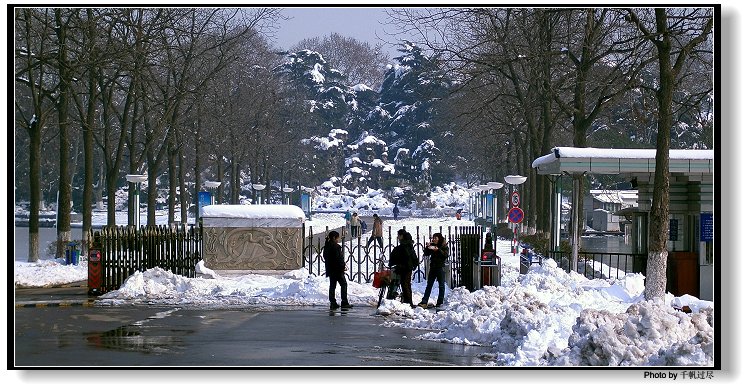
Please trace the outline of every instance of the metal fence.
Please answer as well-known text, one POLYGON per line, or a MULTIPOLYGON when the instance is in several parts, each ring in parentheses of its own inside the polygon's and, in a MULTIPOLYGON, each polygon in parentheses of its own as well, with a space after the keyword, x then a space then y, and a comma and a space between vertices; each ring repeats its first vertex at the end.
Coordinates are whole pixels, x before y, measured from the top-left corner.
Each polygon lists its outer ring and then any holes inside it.
POLYGON ((101 278, 102 282, 101 293, 118 289, 126 279, 136 271, 144 271, 151 268, 158 267, 186 277, 195 277, 196 273, 195 269, 196 265, 202 258, 202 225, 182 225, 176 226, 142 226, 138 228, 133 226, 107 227, 103 228, 99 231, 91 231, 88 238, 94 240, 91 249, 101 250, 101 278))
MULTIPOLYGON (((439 232, 445 237, 450 253, 447 263, 446 280, 452 288, 465 283, 465 267, 461 265, 461 261, 471 261, 479 255, 483 240, 484 228, 480 226, 467 226, 463 227, 451 226, 441 226, 435 227, 416 227, 411 233, 414 240, 414 249, 419 258, 419 265, 412 275, 412 281, 421 282, 427 278, 428 262, 422 252, 434 233, 439 232)), ((390 252, 398 245, 397 232, 400 228, 394 228, 390 226, 383 228, 383 248, 374 240, 368 246, 369 236, 358 237, 344 236, 341 243, 347 268, 346 275, 347 279, 359 283, 371 283, 375 272, 388 264, 390 252)), ((324 232, 315 233, 311 227, 305 227, 302 248, 303 253, 302 264, 311 274, 320 276, 325 274, 325 266, 322 253, 325 241, 325 235, 334 230, 342 234, 348 234, 343 227, 335 228, 326 227, 324 232)), ((497 238, 492 236, 493 242, 492 247, 496 250, 497 238)))
MULTIPOLYGON (((639 271, 636 267, 638 261, 646 258, 646 254, 590 252, 580 251, 578 254, 578 262, 574 270, 588 278, 613 278, 617 279, 624 278, 625 274, 639 271)), ((572 271, 572 256, 570 252, 552 251, 548 251, 549 257, 553 259, 557 262, 558 266, 568 272, 572 271)))

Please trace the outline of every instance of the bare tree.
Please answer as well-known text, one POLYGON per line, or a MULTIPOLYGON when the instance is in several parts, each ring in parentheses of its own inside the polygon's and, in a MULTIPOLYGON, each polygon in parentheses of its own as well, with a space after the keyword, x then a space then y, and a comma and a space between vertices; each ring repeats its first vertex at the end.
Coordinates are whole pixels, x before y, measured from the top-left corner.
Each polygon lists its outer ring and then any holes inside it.
MULTIPOLYGON (((651 43, 655 48, 655 53, 659 66, 657 94, 658 104, 656 166, 654 177, 653 196, 650 212, 648 255, 644 296, 647 300, 664 297, 666 289, 666 267, 668 252, 667 248, 670 198, 669 169, 669 158, 670 142, 673 119, 673 104, 674 92, 677 87, 676 81, 683 70, 689 66, 689 62, 695 59, 693 52, 710 37, 713 31, 713 9, 671 9, 657 8, 653 10, 628 10, 628 20, 634 24, 640 32, 643 39, 651 43)), ((712 51, 708 46, 704 54, 712 55, 712 51)))
POLYGON ((368 42, 363 42, 351 37, 348 37, 332 32, 329 36, 308 38, 302 40, 291 48, 292 52, 306 49, 319 52, 331 66, 346 75, 349 85, 364 84, 374 89, 378 89, 381 84, 389 59, 382 49, 382 45, 371 46, 368 42))
POLYGON ((52 41, 54 34, 51 10, 45 9, 24 8, 16 10, 16 65, 15 69, 16 91, 15 105, 17 124, 25 129, 29 136, 29 182, 30 204, 29 231, 29 262, 39 261, 39 212, 42 198, 41 189, 41 163, 42 159, 41 148, 43 131, 55 112, 54 87, 48 79, 53 75, 49 64, 53 60, 52 41))

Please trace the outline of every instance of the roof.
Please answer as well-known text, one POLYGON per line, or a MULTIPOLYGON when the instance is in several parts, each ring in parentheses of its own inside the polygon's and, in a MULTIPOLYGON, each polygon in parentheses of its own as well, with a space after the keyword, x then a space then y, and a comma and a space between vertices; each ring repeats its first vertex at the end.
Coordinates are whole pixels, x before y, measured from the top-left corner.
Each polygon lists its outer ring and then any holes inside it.
MULTIPOLYGON (((647 173, 655 172, 656 149, 615 149, 593 148, 555 147, 550 154, 538 158, 532 163, 532 167, 537 169, 538 173, 542 175, 558 175, 564 172, 571 173, 579 173, 586 172, 600 174, 647 173)), ((712 174, 714 165, 713 150, 669 150, 669 169, 670 173, 693 174, 712 174)))

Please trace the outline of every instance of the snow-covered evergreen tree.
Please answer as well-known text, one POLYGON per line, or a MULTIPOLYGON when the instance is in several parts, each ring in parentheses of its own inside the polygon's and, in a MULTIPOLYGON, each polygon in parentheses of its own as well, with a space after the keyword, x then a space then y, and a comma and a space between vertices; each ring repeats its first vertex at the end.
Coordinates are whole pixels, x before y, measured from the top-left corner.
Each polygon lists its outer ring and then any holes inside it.
POLYGON ((436 104, 447 95, 450 84, 435 58, 426 57, 420 47, 408 42, 404 42, 403 48, 399 49, 403 54, 395 59, 397 63, 387 68, 380 93, 380 105, 368 114, 369 122, 377 126, 372 130, 389 143, 391 152, 395 153, 396 175, 403 183, 416 188, 418 192, 424 192, 430 187, 431 181, 430 165, 440 164, 439 134, 435 128, 436 104))

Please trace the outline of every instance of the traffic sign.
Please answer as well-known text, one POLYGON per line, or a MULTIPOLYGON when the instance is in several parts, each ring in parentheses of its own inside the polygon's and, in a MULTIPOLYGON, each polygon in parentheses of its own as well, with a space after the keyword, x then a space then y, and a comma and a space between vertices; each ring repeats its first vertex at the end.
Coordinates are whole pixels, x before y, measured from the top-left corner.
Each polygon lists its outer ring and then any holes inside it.
POLYGON ((520 203, 520 197, 519 192, 516 191, 512 193, 511 198, 511 202, 513 207, 518 207, 520 203))
POLYGON ((509 210, 508 215, 508 221, 512 223, 521 223, 524 218, 524 214, 523 210, 517 207, 514 207, 509 210))

